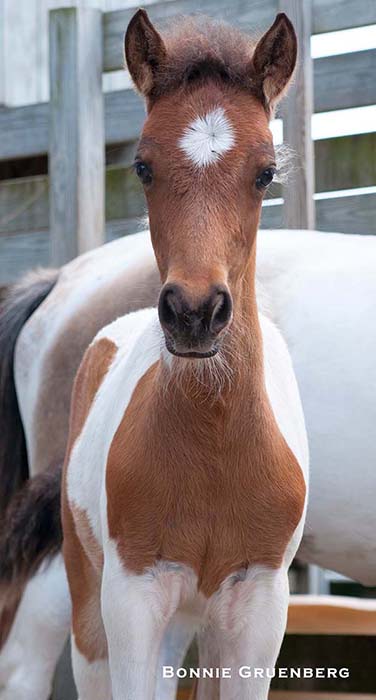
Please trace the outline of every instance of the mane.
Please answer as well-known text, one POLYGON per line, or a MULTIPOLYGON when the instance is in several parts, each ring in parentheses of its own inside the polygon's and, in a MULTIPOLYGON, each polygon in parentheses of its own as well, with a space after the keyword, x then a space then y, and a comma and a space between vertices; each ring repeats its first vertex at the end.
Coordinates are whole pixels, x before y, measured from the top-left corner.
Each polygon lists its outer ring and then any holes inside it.
POLYGON ((186 88, 193 83, 203 82, 209 79, 224 82, 242 89, 255 91, 250 64, 256 42, 246 34, 221 21, 217 21, 202 15, 192 17, 183 17, 168 25, 162 32, 167 51, 167 61, 156 71, 153 93, 153 98, 180 88, 186 88))

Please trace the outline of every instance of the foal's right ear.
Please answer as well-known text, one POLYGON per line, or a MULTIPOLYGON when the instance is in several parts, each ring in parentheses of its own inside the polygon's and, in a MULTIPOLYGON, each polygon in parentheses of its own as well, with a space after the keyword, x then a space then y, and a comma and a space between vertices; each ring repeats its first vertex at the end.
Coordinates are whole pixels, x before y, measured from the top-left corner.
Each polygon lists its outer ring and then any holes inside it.
POLYGON ((255 84, 259 89, 266 107, 271 112, 287 89, 295 68, 297 57, 297 37, 292 23, 284 13, 279 13, 273 24, 256 45, 252 60, 253 76, 255 84))
POLYGON ((150 20, 146 11, 140 8, 131 20, 128 26, 125 37, 125 55, 126 61, 130 74, 137 89, 145 97, 150 96, 154 86, 154 77, 159 68, 164 61, 166 56, 166 51, 164 43, 160 35, 154 27, 150 20))

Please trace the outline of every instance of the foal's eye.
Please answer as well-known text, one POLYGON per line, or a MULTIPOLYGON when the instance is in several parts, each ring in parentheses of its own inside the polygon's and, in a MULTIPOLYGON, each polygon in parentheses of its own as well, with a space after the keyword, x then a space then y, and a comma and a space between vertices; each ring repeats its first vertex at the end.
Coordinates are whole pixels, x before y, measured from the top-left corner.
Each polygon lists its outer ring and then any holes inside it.
POLYGON ((144 162, 140 161, 136 161, 134 165, 134 168, 137 175, 143 184, 146 185, 150 184, 152 180, 152 175, 151 170, 144 162))
POLYGON ((270 167, 266 169, 256 178, 256 185, 258 189, 264 189, 269 186, 272 181, 276 171, 274 167, 270 167))

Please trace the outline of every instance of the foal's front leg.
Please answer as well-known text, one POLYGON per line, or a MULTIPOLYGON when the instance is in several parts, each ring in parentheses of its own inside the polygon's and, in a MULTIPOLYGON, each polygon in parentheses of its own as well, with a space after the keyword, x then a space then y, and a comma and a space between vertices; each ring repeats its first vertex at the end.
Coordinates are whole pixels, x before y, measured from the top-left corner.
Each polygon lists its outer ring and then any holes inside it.
POLYGON ((170 576, 156 567, 140 576, 127 572, 115 556, 110 556, 105 562, 102 587, 102 614, 106 632, 108 647, 113 700, 153 700, 155 694, 159 651, 166 628, 177 608, 180 598, 180 586, 179 577, 175 580, 172 572, 170 576))
POLYGON ((255 566, 246 573, 244 580, 235 582, 231 587, 225 586, 216 605, 218 631, 221 654, 221 667, 231 667, 231 679, 225 678, 221 679, 221 700, 267 700, 271 679, 267 677, 267 669, 271 671, 275 666, 286 627, 289 593, 287 569, 274 570, 255 566), (250 671, 252 677, 242 677, 250 671))

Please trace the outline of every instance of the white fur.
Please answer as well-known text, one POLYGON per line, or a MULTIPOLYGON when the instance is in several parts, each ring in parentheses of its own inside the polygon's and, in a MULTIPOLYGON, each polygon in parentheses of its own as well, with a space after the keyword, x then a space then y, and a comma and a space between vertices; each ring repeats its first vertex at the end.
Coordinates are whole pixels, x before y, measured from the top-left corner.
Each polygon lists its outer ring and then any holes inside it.
POLYGON ((210 164, 217 162, 219 158, 232 148, 235 142, 234 129, 224 111, 220 106, 213 110, 202 117, 197 117, 185 131, 179 142, 179 145, 189 159, 198 167, 204 167, 210 164))
POLYGON ((53 676, 57 662, 69 633, 71 612, 70 598, 63 560, 60 554, 48 566, 44 565, 27 585, 8 639, 0 654, 0 700, 46 700, 50 697, 53 676))
POLYGON ((73 634, 71 639, 72 651, 72 663, 75 681, 80 700, 110 700, 111 696, 111 683, 108 660, 102 659, 90 662, 78 651, 73 634))

